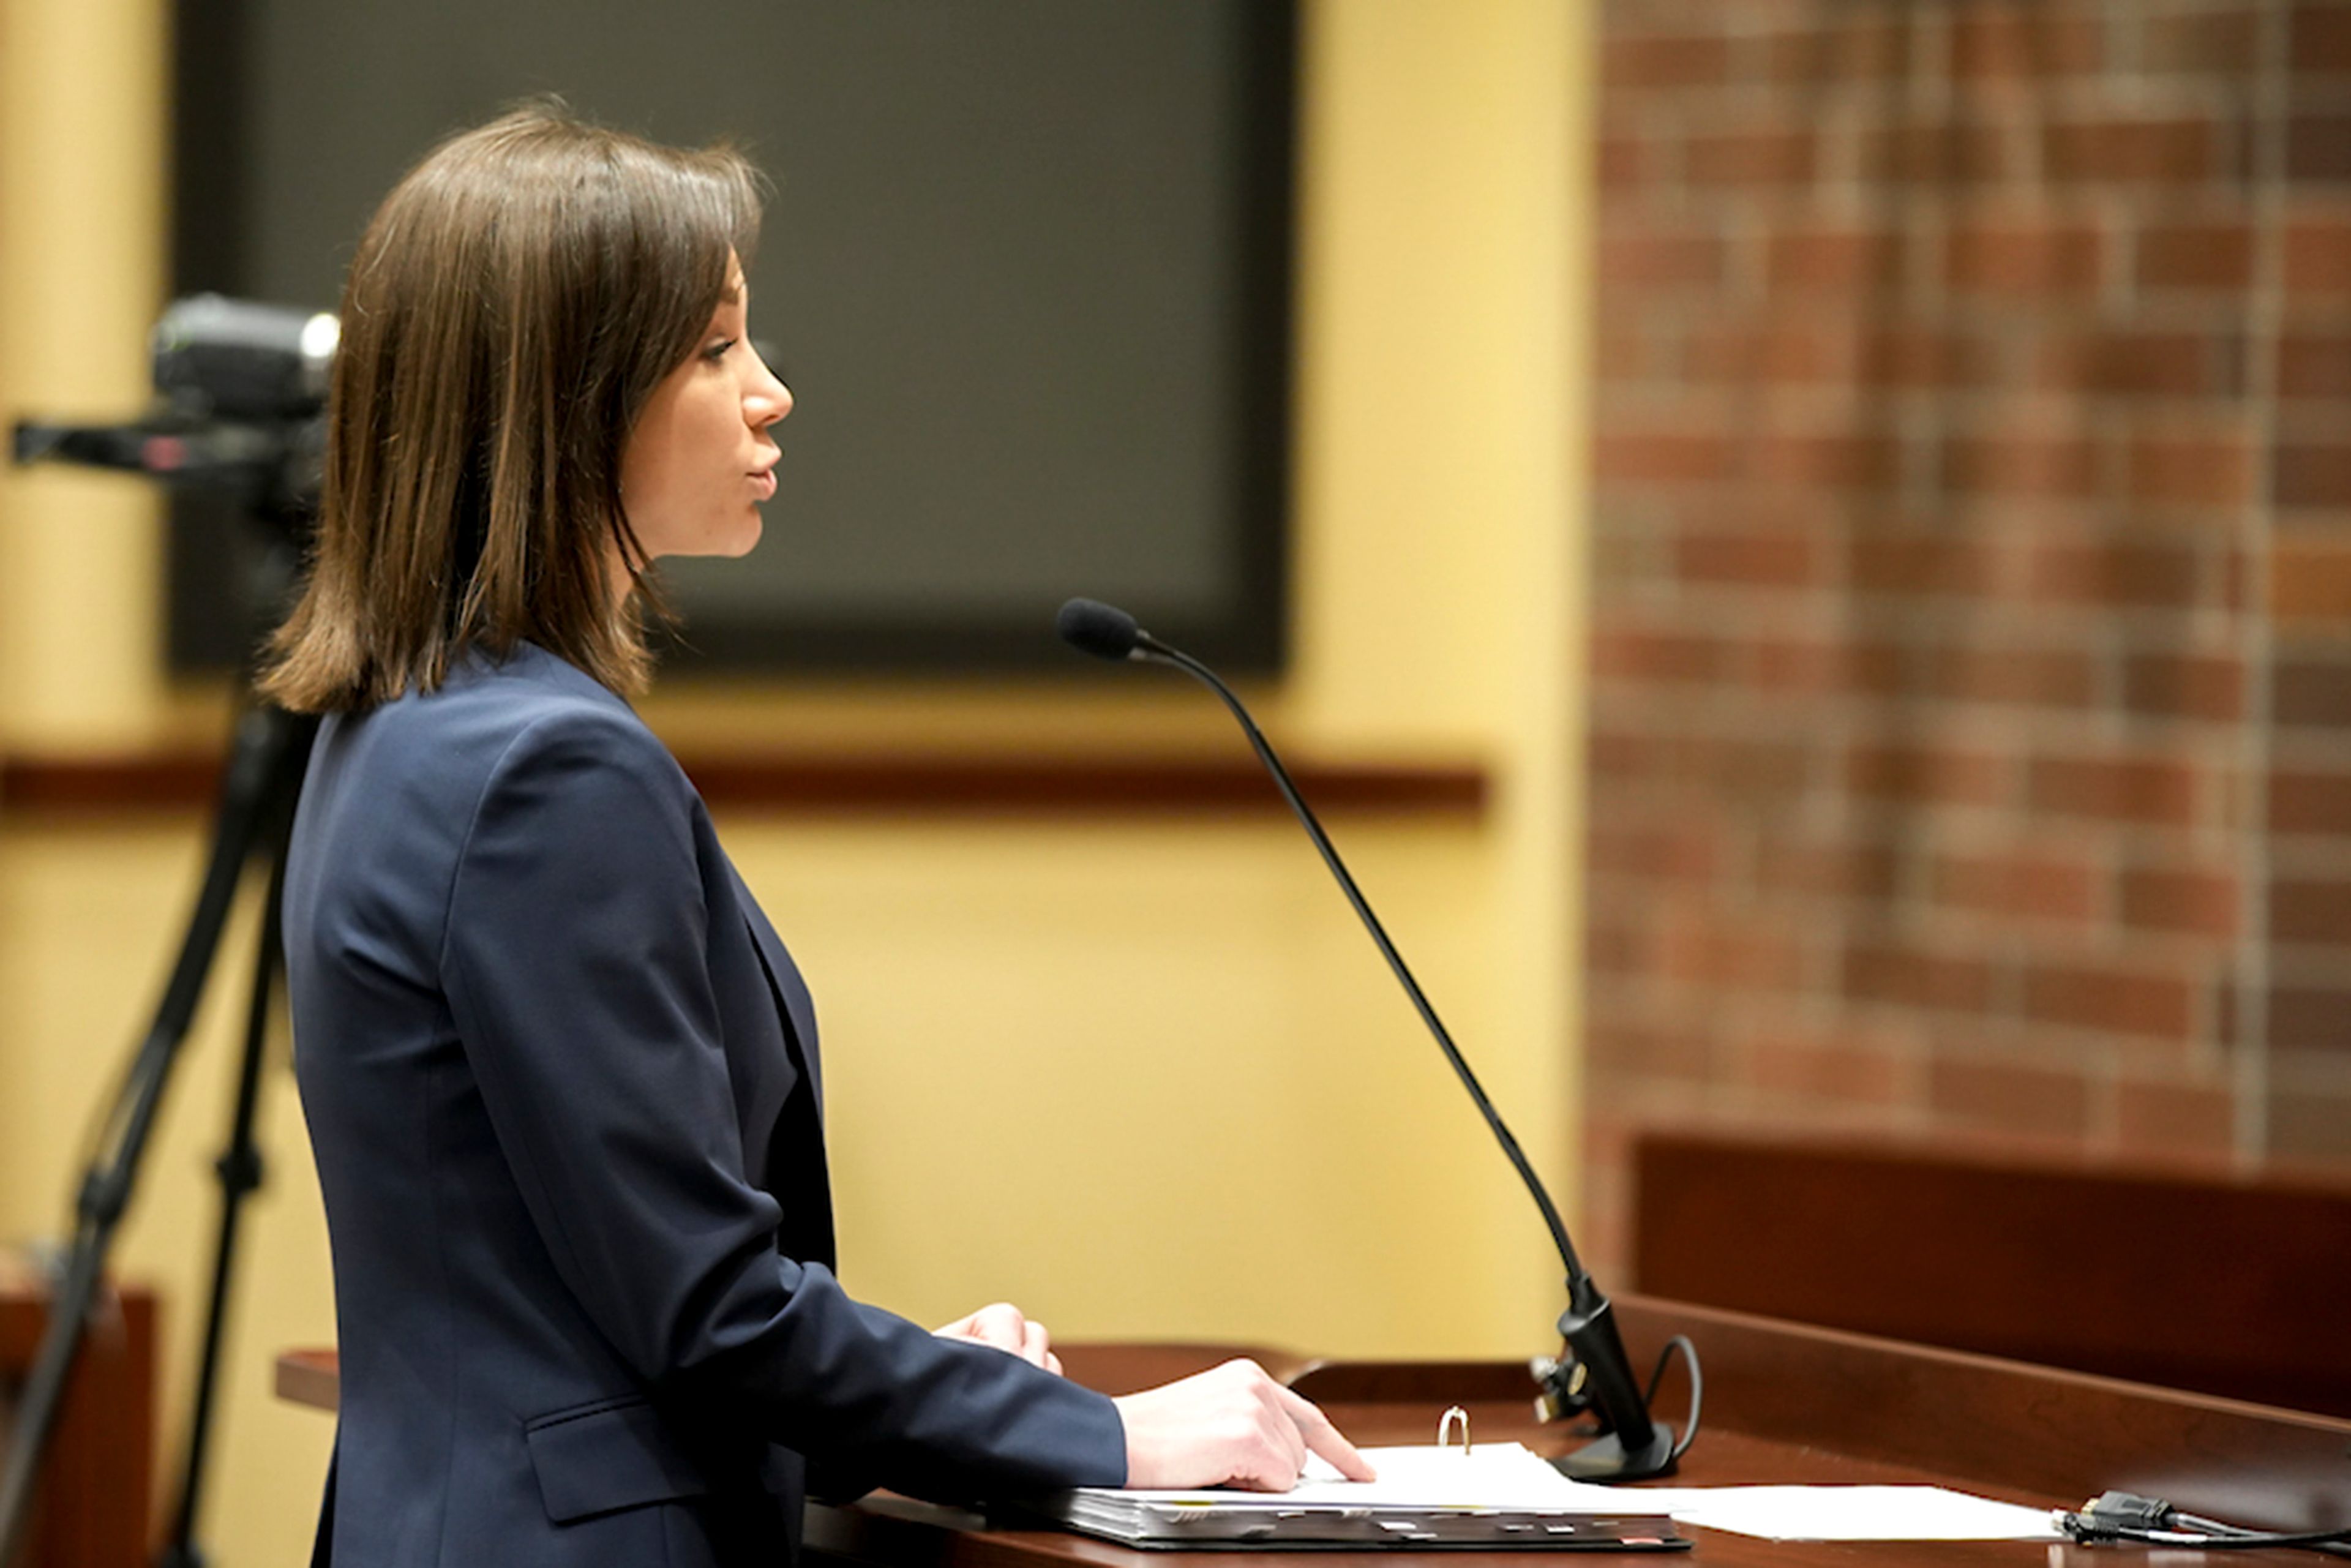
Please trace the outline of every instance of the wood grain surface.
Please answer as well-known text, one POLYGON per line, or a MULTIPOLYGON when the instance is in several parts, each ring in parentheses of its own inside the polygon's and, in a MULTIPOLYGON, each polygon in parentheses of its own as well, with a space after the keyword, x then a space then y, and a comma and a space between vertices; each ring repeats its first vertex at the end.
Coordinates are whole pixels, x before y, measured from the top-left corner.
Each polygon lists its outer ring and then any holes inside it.
MULTIPOLYGON (((1644 1369, 1670 1334, 1688 1334, 1699 1347, 1706 1375, 1703 1431, 1671 1484, 1920 1483, 1942 1485, 2037 1507, 2072 1506, 2109 1487, 2162 1495, 2192 1511, 2272 1528, 2351 1527, 2351 1423, 1628 1294, 1614 1300, 1628 1348, 1644 1369)), ((1267 1348, 1189 1344, 1092 1344, 1061 1348, 1069 1375, 1113 1395, 1157 1384, 1247 1353, 1318 1400, 1353 1440, 1367 1445, 1431 1442, 1445 1406, 1464 1404, 1477 1436, 1562 1453, 1581 1440, 1567 1429, 1535 1423, 1528 1370, 1513 1362, 1357 1363, 1318 1361, 1267 1348)), ((808 1542, 812 1561, 883 1568, 1153 1568, 1169 1557, 883 1493, 852 1505, 809 1509, 808 1542)), ((1778 1543, 1686 1526, 1696 1561, 1735 1568, 1811 1563, 1952 1568, 2080 1568, 2148 1561, 2138 1549, 2087 1549, 2028 1542, 1778 1543)), ((301 1352, 280 1360, 280 1392, 307 1403, 331 1402, 332 1352, 301 1352)), ((1393 1552, 1316 1552, 1315 1568, 1369 1568, 1393 1552)), ((1675 1373, 1656 1402, 1659 1418, 1683 1423, 1687 1386, 1675 1373)), ((1463 1568, 1505 1568, 1523 1553, 1446 1552, 1463 1568)), ((2164 1568, 2237 1562, 2231 1555, 2166 1552, 2164 1568)), ((1181 1560, 1262 1564, 1262 1553, 1185 1552, 1181 1560)))

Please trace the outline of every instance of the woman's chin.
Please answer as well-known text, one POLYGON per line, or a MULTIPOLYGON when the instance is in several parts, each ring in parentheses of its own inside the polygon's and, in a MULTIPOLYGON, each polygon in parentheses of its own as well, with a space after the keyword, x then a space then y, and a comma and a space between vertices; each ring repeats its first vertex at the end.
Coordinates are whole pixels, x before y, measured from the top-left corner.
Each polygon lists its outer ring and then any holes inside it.
POLYGON ((755 511, 751 514, 747 526, 733 533, 709 553, 727 559, 741 559, 750 553, 759 543, 764 532, 764 519, 755 511))

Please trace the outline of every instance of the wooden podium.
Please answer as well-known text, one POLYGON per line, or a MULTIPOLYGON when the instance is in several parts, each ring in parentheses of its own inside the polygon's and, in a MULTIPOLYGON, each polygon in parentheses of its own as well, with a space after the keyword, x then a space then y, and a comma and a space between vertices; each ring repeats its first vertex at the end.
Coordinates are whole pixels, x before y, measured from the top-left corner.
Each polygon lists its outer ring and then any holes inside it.
MULTIPOLYGON (((45 1458, 25 1560, 27 1568, 141 1568, 151 1549, 149 1502, 152 1482, 155 1363, 155 1298, 147 1289, 125 1288, 106 1293, 82 1344, 45 1458)), ((0 1442, 5 1444, 20 1389, 31 1367, 47 1323, 46 1279, 11 1255, 0 1255, 0 1442)))
MULTIPOLYGON (((2161 1496, 2190 1512, 2277 1529, 2351 1528, 2351 1423, 1646 1298, 1619 1295, 1614 1301, 1637 1366, 1646 1371, 1667 1336, 1687 1333, 1699 1347, 1707 1380, 1702 1432, 1673 1485, 1792 1482, 1931 1482, 2040 1507, 2074 1506, 2108 1488, 2161 1496)), ((1574 1443, 1563 1430, 1534 1423, 1528 1371, 1516 1363, 1333 1363, 1255 1351, 1272 1372, 1325 1407, 1352 1439, 1366 1445, 1431 1442, 1445 1406, 1466 1406, 1477 1436, 1559 1452, 1574 1443)), ((997 1527, 979 1515, 879 1494, 852 1506, 810 1508, 806 1540, 811 1561, 843 1568, 1165 1568, 1169 1557, 1050 1531, 997 1527)), ((1687 1527, 1697 1562, 1727 1565, 1850 1563, 1859 1568, 1926 1563, 1957 1568, 2146 1562, 2144 1550, 2020 1543, 1775 1543, 1687 1527)), ((1058 1347, 1069 1375, 1111 1394, 1132 1392, 1214 1364, 1234 1347, 1074 1344, 1058 1347)), ((333 1353, 296 1352, 279 1361, 278 1392, 306 1404, 332 1406, 333 1353)), ((1441 1560, 1468 1568, 1523 1568, 1524 1553, 1447 1552, 1441 1560)), ((1372 1568, 1395 1552, 1315 1552, 1314 1568, 1372 1568)), ((1685 1385, 1677 1371, 1658 1411, 1678 1426, 1685 1385)), ((2242 1553, 2167 1552, 2166 1565, 2240 1560, 2242 1553)))

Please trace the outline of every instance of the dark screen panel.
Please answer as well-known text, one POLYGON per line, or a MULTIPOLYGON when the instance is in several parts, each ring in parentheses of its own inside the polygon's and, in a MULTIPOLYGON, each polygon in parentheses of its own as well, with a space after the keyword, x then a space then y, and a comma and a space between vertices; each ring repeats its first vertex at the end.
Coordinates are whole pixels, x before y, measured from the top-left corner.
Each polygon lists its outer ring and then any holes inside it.
MULTIPOLYGON (((1292 18, 1290 6, 1231 0, 995 0, 982 6, 884 0, 782 5, 695 0, 657 6, 443 0, 185 0, 182 101, 182 281, 266 298, 327 305, 372 203, 434 140, 526 94, 559 91, 580 111, 669 141, 741 140, 776 183, 752 278, 754 335, 773 345, 799 404, 779 434, 788 452, 762 548, 744 563, 676 562, 671 572, 697 654, 725 664, 987 668, 1062 660, 1049 631, 1052 607, 1078 591, 1123 601, 1159 631, 1246 668, 1278 663, 1287 435, 1292 18), (190 92, 210 99, 204 124, 186 114, 190 92)), ((192 594, 201 560, 176 573, 180 619, 219 619, 217 586, 192 594)))

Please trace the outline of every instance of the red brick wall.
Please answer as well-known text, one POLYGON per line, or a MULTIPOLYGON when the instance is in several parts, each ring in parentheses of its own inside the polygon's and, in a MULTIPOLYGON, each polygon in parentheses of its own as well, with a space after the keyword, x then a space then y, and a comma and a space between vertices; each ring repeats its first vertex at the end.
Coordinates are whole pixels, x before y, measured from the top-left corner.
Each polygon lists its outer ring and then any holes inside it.
POLYGON ((1588 974, 1593 1249, 1621 1270, 1625 1137, 1647 1123, 1885 1129, 2020 1140, 2045 1147, 2351 1165, 2351 3, 2313 0, 1608 0, 1604 17, 1588 974))

